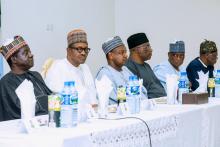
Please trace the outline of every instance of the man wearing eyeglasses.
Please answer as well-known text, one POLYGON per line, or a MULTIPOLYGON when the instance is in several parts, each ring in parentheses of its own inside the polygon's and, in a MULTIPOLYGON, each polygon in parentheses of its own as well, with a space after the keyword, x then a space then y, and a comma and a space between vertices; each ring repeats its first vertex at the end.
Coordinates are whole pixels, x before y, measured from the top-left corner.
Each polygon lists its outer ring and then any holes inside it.
POLYGON ((177 41, 174 43, 172 43, 169 45, 168 60, 159 64, 160 65, 156 65, 153 69, 154 72, 157 77, 158 78, 165 89, 166 91, 166 75, 175 75, 179 76, 180 72, 181 71, 185 71, 185 68, 181 66, 183 63, 185 56, 185 46, 183 41, 177 41))
POLYGON ((199 82, 196 80, 200 79, 198 72, 202 71, 205 74, 209 73, 208 74, 208 78, 213 78, 214 64, 217 62, 218 56, 217 46, 216 46, 215 42, 207 40, 204 40, 200 45, 200 56, 196 58, 190 62, 186 69, 188 78, 192 85, 191 84, 191 88, 194 92, 199 86, 199 82))
POLYGON ((94 81, 90 70, 88 66, 85 62, 89 53, 90 49, 89 47, 88 49, 87 35, 85 31, 80 29, 76 29, 68 33, 67 38, 67 43, 68 45, 66 51, 67 51, 67 55, 65 59, 55 61, 49 69, 45 78, 45 81, 49 88, 50 87, 52 91, 57 92, 61 92, 62 89, 64 85, 64 82, 69 81, 75 81, 75 85, 78 92, 82 92, 83 89, 88 91, 87 94, 88 102, 92 104, 96 104, 96 91, 94 81))
POLYGON ((143 79, 143 84, 146 89, 147 89, 148 97, 149 98, 156 98, 166 96, 166 94, 165 90, 162 85, 158 79, 155 75, 149 64, 144 61, 146 61, 151 59, 152 53, 152 49, 150 45, 149 41, 145 33, 138 33, 130 36, 127 40, 128 46, 130 51, 130 55, 126 63, 126 65, 130 71, 131 71, 140 78, 143 79))
MULTIPOLYGON (((97 74, 96 79, 100 80, 105 74, 112 82, 113 89, 110 95, 109 99, 109 103, 112 104, 116 104, 117 102, 117 88, 121 86, 124 87, 126 87, 128 83, 129 77, 130 76, 135 75, 125 66, 124 65, 127 59, 127 52, 126 48, 124 44, 119 36, 115 36, 115 37, 109 39, 105 42, 102 44, 102 48, 105 54, 107 59, 108 65, 102 67, 97 74)), ((143 90, 142 88, 142 93, 143 97, 147 98, 147 92, 145 88, 143 90)))

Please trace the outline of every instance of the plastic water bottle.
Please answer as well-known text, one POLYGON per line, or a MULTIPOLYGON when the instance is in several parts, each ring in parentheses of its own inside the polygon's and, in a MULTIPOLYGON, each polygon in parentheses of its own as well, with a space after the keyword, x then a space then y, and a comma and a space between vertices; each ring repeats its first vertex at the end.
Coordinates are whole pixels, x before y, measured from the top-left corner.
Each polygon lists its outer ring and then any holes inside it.
POLYGON ((69 83, 71 95, 71 100, 73 105, 72 107, 73 113, 72 120, 73 126, 76 126, 78 121, 78 92, 75 87, 75 83, 76 82, 73 81, 69 82, 69 83))
POLYGON ((179 88, 178 91, 178 99, 180 104, 182 104, 182 94, 185 93, 189 93, 189 83, 186 72, 181 72, 180 75, 178 87, 179 88))
POLYGON ((217 70, 217 72, 215 78, 215 97, 220 98, 220 70, 217 70))
POLYGON ((133 76, 129 76, 129 80, 126 88, 126 101, 127 103, 131 114, 134 114, 135 112, 135 100, 132 94, 133 79, 133 76))
POLYGON ((133 95, 135 99, 135 113, 140 113, 140 104, 141 100, 140 93, 140 86, 139 81, 137 76, 133 76, 133 83, 134 85, 132 91, 133 89, 132 93, 133 91, 133 95))
POLYGON ((130 110, 132 114, 137 113, 141 112, 140 111, 140 86, 138 81, 137 76, 129 76, 129 80, 126 90, 126 100, 128 104, 130 110))
POLYGON ((61 92, 61 117, 60 117, 61 119, 60 124, 61 122, 61 127, 65 128, 70 127, 72 127, 72 120, 73 120, 72 118, 73 114, 72 107, 71 96, 69 82, 64 82, 64 87, 62 91, 61 92))

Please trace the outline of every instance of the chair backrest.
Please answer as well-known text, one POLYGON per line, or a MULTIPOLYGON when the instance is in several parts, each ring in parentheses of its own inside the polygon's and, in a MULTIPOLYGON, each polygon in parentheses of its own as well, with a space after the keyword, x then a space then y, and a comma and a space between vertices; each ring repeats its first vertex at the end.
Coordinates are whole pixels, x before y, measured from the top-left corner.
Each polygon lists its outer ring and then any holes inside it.
POLYGON ((54 62, 55 60, 54 59, 50 57, 51 58, 46 59, 46 60, 43 65, 42 68, 41 74, 44 80, 46 77, 47 72, 54 62))
POLYGON ((4 56, 0 55, 0 80, 3 75, 3 57, 4 56))

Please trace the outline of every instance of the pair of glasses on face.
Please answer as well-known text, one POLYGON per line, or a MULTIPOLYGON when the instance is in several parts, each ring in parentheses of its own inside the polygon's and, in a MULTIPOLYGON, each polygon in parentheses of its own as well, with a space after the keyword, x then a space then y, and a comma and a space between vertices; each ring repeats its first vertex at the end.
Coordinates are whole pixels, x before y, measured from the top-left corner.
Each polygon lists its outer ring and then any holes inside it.
POLYGON ((69 47, 70 48, 75 50, 79 53, 82 53, 84 51, 87 55, 89 53, 91 49, 89 48, 81 48, 69 47))

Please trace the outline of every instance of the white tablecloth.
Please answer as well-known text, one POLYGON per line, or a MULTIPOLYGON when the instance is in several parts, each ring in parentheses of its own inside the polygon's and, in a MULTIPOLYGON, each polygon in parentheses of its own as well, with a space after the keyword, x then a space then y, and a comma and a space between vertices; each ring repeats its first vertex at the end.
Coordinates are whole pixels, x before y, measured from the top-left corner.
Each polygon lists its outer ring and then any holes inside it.
MULTIPOLYGON (((128 119, 114 120, 101 120, 95 119, 91 120, 87 123, 83 123, 74 128, 70 128, 66 129, 62 128, 55 129, 47 128, 43 128, 30 134, 17 133, 13 127, 8 128, 4 127, 0 124, 0 147, 71 147, 92 147, 101 146, 105 147, 112 146, 142 146, 149 147, 149 136, 146 125, 140 120, 132 118, 126 118, 128 119)), ((154 110, 141 112, 141 113, 134 116, 145 120, 150 128, 152 144, 153 147, 220 147, 220 129, 217 124, 220 124, 220 117, 217 116, 220 112, 220 99, 210 99, 209 104, 195 105, 158 105, 154 110)))

